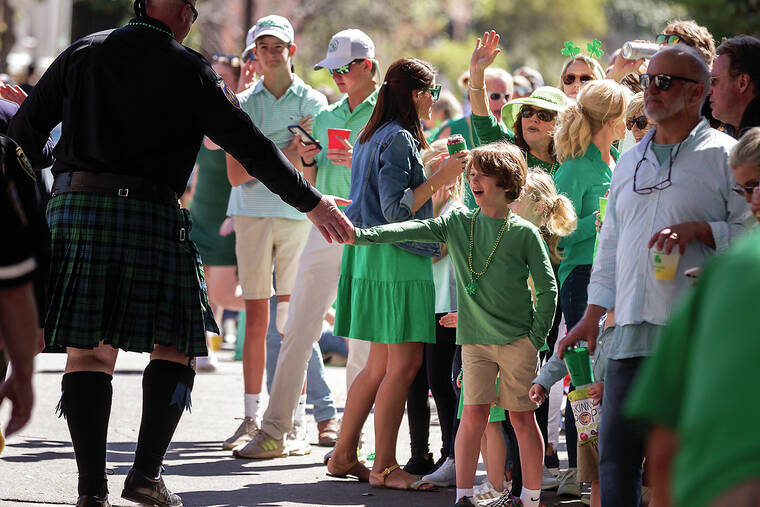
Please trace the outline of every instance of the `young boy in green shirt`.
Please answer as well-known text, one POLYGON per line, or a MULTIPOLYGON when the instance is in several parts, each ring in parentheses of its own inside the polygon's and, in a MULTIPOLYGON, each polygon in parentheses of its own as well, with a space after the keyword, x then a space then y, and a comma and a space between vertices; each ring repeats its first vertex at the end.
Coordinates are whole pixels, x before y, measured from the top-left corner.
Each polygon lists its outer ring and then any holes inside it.
POLYGON ((533 413, 537 406, 527 395, 538 370, 538 350, 544 343, 553 321, 557 295, 557 287, 546 246, 538 229, 529 222, 510 212, 507 205, 519 197, 526 180, 527 165, 519 148, 501 142, 476 148, 471 153, 467 168, 470 186, 479 208, 466 211, 457 210, 445 216, 424 220, 415 220, 356 230, 353 243, 357 245, 414 241, 447 243, 457 278, 458 307, 457 344, 462 345, 464 380, 464 408, 456 442, 457 506, 475 505, 472 496, 481 437, 486 426, 491 405, 495 404, 507 410, 518 439, 524 484, 521 498, 511 505, 533 507, 539 506, 544 444, 533 413), (537 302, 534 308, 527 280, 530 275, 534 281, 537 302), (497 394, 496 378, 500 384, 497 394))

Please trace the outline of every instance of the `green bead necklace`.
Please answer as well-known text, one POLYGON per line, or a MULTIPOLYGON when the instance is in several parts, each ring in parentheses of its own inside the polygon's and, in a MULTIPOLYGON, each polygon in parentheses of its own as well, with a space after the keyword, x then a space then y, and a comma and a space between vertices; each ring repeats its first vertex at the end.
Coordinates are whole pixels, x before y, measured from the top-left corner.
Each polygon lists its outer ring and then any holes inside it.
POLYGON ((487 271, 493 256, 499 245, 504 233, 510 229, 509 219, 512 211, 508 210, 500 231, 491 251, 486 260, 485 265, 482 271, 475 271, 472 262, 472 256, 474 245, 474 227, 476 217, 480 211, 479 207, 473 214, 471 219, 469 252, 468 257, 468 264, 471 275, 471 281, 465 287, 467 294, 474 297, 478 292, 477 282, 487 271))
POLYGON ((153 25, 147 23, 141 22, 130 22, 125 26, 138 26, 147 27, 155 30, 165 34, 172 38, 174 38, 174 34, 169 31, 153 25))

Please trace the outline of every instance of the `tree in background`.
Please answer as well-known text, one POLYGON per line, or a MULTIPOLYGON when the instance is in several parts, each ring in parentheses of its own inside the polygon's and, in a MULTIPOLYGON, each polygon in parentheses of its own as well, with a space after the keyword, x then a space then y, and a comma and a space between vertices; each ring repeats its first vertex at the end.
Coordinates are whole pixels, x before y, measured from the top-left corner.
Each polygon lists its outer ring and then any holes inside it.
POLYGON ((686 8, 689 17, 693 18, 696 22, 708 28, 715 38, 717 47, 723 37, 730 37, 734 35, 743 34, 758 36, 760 32, 760 0, 678 0, 674 3, 686 8))

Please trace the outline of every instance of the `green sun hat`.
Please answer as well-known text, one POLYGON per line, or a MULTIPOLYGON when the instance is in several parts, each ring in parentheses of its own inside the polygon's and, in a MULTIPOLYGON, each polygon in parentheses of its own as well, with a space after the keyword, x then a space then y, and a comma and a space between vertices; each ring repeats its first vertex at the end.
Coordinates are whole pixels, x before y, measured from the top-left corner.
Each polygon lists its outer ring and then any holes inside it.
POLYGON ((551 86, 543 86, 534 90, 530 96, 513 100, 504 105, 502 109, 502 120, 507 127, 512 131, 517 119, 519 112, 523 105, 530 105, 542 109, 553 111, 561 113, 574 102, 559 89, 551 86))

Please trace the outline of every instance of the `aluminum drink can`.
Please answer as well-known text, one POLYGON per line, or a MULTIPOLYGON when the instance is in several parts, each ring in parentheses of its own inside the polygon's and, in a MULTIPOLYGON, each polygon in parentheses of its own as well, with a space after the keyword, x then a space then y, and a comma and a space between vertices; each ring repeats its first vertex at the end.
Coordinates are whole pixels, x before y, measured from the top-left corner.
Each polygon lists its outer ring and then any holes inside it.
POLYGON ((661 47, 659 44, 651 43, 629 42, 625 42, 621 50, 621 55, 626 59, 633 60, 643 58, 651 58, 654 54, 658 52, 661 47))
POLYGON ((452 155, 458 152, 463 151, 467 149, 466 142, 464 138, 461 134, 454 134, 449 136, 447 140, 447 147, 449 155, 452 155))

